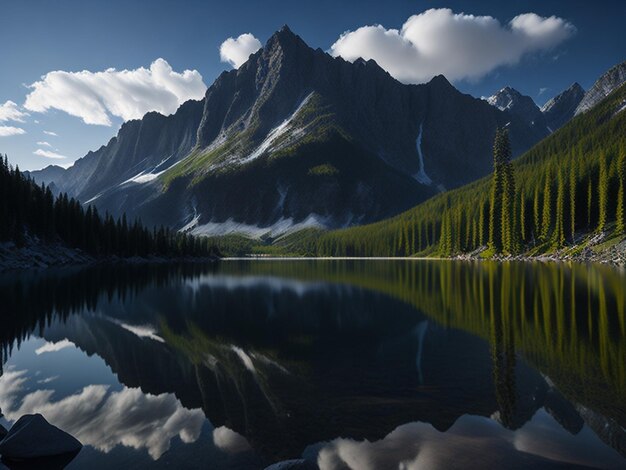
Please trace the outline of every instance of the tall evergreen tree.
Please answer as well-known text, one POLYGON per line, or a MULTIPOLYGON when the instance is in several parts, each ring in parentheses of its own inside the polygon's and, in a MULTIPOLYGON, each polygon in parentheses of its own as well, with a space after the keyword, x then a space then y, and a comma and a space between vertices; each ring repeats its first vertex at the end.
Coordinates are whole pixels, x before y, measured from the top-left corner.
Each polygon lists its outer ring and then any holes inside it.
POLYGON ((493 160, 494 170, 492 178, 492 183, 490 205, 489 234, 489 242, 490 248, 496 252, 501 252, 503 247, 503 233, 502 220, 503 208, 502 201, 505 190, 505 172, 506 150, 503 131, 498 128, 495 135, 493 151, 493 160))
POLYGON ((605 230, 608 217, 608 196, 609 188, 607 164, 604 155, 600 159, 600 165, 598 181, 598 220, 597 231, 601 232, 605 230))
POLYGON ((622 235, 626 233, 626 208, 625 210, 626 202, 626 153, 623 152, 619 158, 617 167, 618 183, 618 191, 616 213, 616 229, 617 233, 622 235))
POLYGON ((557 182, 557 196, 555 216, 555 228, 553 234, 553 242, 556 247, 560 247, 564 246, 565 242, 564 216, 565 214, 565 185, 563 173, 563 169, 560 169, 558 173, 557 182))
POLYGON ((545 183, 543 193, 543 209, 542 216, 540 237, 543 241, 547 241, 551 232, 552 224, 552 183, 550 173, 548 172, 545 178, 545 183))
POLYGON ((576 199, 577 189, 578 167, 578 161, 576 157, 573 157, 570 165, 569 182, 569 205, 570 213, 569 222, 570 222, 569 229, 569 234, 571 238, 572 244, 575 240, 576 220, 576 199))

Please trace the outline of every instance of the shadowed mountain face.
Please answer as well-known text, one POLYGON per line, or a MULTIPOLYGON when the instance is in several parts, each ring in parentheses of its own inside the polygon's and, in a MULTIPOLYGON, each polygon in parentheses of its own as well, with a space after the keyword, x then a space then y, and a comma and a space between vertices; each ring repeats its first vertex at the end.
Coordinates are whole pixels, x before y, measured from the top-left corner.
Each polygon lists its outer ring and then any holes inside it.
POLYGON ((545 118, 541 111, 531 97, 523 95, 516 90, 510 87, 505 87, 492 96, 487 99, 488 103, 503 111, 507 111, 512 115, 518 117, 525 124, 536 133, 539 139, 544 137, 549 134, 545 118))
POLYGON ((10 420, 21 410, 43 411, 66 424, 100 452, 95 457, 113 462, 122 446, 148 447, 156 465, 175 458, 179 449, 171 442, 180 428, 189 450, 201 445, 200 416, 208 418, 216 445, 224 433, 265 462, 310 455, 341 460, 342 449, 367 447, 388 448, 389 467, 407 459, 425 458, 436 441, 437 455, 468 459, 478 445, 493 462, 476 455, 476 466, 557 468, 565 464, 585 466, 620 462, 625 448, 624 413, 623 336, 616 327, 624 300, 619 291, 624 273, 606 268, 567 267, 554 265, 387 262, 232 262, 209 266, 176 266, 86 269, 12 279, 0 279, 0 289, 8 312, 23 312, 4 319, 0 333, 6 375, 0 377, 0 403, 10 420), (143 424, 129 427, 122 417, 85 404, 94 392, 106 405, 127 406, 143 424), (105 444, 94 438, 93 427, 82 425, 98 418, 112 435, 105 444), (422 443, 408 452, 400 437, 410 428, 411 442, 422 443), (77 357, 103 361, 99 369, 84 366, 77 357), (571 299, 600 313, 590 317, 586 308, 572 309, 571 299), (29 348, 34 358, 19 361, 29 348), (82 390, 76 383, 82 375, 87 381, 82 390), (85 406, 65 407, 72 400, 85 406), (524 306, 536 305, 531 315, 524 306))
POLYGON ((130 216, 141 216, 146 223, 161 223, 199 233, 222 233, 230 229, 253 230, 261 226, 278 234, 298 224, 334 227, 370 222, 399 212, 442 190, 457 187, 489 173, 491 166, 491 147, 496 127, 506 125, 510 129, 514 154, 520 154, 547 133, 510 110, 502 111, 455 89, 442 75, 423 85, 402 85, 372 61, 357 60, 353 64, 309 47, 286 27, 274 34, 265 45, 237 70, 222 73, 208 90, 203 101, 185 103, 173 116, 165 117, 151 112, 141 120, 124 123, 117 137, 96 152, 88 154, 54 182, 59 189, 117 215, 124 211, 130 216))
POLYGON ((567 123, 570 119, 574 117, 577 108, 585 94, 584 90, 578 83, 574 83, 569 88, 547 102, 541 109, 545 117, 549 129, 553 132, 567 123))

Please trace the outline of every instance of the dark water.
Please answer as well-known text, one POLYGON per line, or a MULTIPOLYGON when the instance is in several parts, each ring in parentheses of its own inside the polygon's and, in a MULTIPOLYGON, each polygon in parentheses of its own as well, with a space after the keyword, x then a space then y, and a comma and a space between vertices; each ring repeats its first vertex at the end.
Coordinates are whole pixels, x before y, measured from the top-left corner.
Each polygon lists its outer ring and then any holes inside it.
POLYGON ((2 349, 0 392, 1 423, 8 427, 23 414, 40 412, 52 423, 76 436, 85 446, 70 468, 262 468, 276 461, 304 457, 324 469, 549 468, 624 468, 626 464, 626 272, 603 266, 404 261, 263 261, 225 261, 212 265, 71 269, 36 274, 6 275, 0 278, 0 342, 2 349))

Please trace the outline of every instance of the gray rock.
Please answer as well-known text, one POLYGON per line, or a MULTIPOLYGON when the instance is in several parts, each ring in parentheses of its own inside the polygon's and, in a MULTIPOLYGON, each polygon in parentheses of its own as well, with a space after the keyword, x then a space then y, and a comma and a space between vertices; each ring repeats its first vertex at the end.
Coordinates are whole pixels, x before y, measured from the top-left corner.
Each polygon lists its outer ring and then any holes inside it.
POLYGON ((295 459, 293 460, 288 460, 275 463, 265 468, 265 470, 318 470, 319 468, 316 464, 304 459, 295 459))
POLYGON ((72 436, 47 422, 43 416, 39 414, 22 416, 11 428, 0 444, 0 453, 5 461, 40 459, 44 458, 70 454, 76 454, 82 449, 82 444, 72 436))
POLYGON ((626 62, 619 63, 602 75, 586 93, 576 110, 575 115, 578 115, 591 109, 599 103, 613 91, 626 82, 626 62))
POLYGON ((574 83, 567 89, 547 102, 541 109, 544 115, 550 130, 553 132, 563 126, 573 117, 577 107, 583 99, 585 92, 578 83, 574 83))

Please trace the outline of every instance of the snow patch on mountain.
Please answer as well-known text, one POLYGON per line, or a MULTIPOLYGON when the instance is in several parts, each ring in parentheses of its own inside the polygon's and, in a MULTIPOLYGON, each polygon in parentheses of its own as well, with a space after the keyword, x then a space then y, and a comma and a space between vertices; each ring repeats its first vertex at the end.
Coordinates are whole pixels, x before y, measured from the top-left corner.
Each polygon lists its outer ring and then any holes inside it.
POLYGON ((270 149, 271 145, 281 136, 286 133, 289 128, 291 123, 295 117, 308 102, 314 93, 313 91, 302 100, 293 113, 280 124, 269 132, 265 139, 261 143, 252 153, 240 161, 242 165, 254 160, 270 149))
POLYGON ((244 235, 252 238, 259 239, 265 237, 275 237, 307 228, 328 228, 332 226, 330 218, 311 213, 306 219, 296 223, 292 217, 286 218, 282 217, 272 224, 267 226, 262 226, 237 222, 232 217, 223 222, 210 222, 200 225, 197 224, 198 220, 192 221, 195 225, 188 224, 180 231, 186 231, 192 235, 205 236, 220 236, 232 234, 244 235))
POLYGON ((172 155, 164 159, 156 166, 150 170, 144 170, 132 177, 119 184, 121 186, 132 183, 143 184, 150 182, 156 179, 164 173, 174 167, 180 163, 179 161, 159 171, 167 161, 171 159, 172 155))

